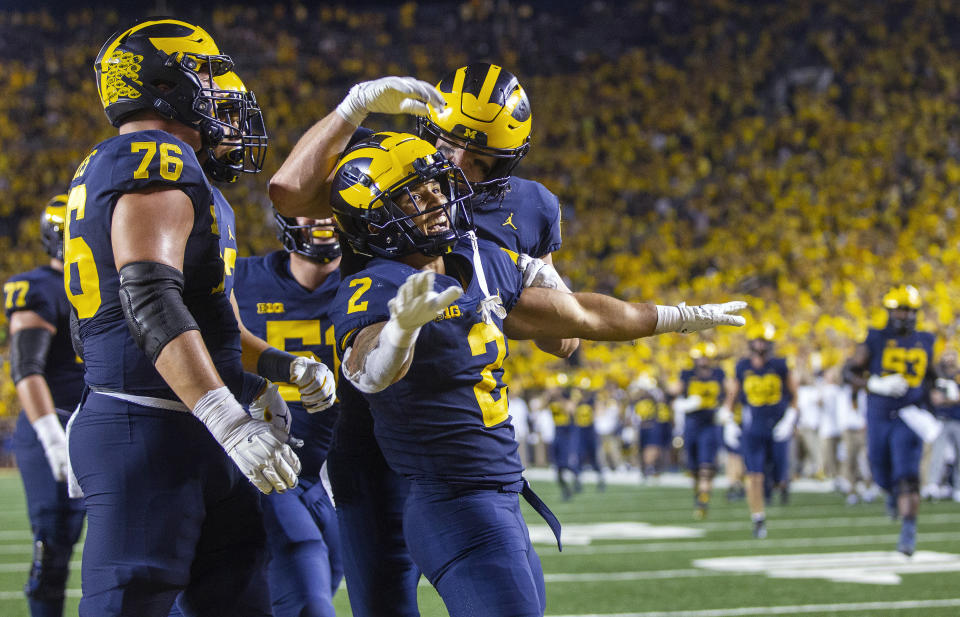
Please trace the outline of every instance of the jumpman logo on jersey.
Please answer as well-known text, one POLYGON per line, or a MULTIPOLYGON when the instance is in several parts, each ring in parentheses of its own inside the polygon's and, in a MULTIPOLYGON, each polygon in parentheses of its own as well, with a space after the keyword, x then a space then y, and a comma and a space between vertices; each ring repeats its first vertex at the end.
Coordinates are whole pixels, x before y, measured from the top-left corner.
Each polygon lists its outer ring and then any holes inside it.
POLYGON ((512 219, 514 215, 514 213, 510 213, 510 214, 504 223, 502 223, 502 226, 508 226, 508 225, 512 227, 516 230, 518 230, 517 228, 512 221, 512 219))

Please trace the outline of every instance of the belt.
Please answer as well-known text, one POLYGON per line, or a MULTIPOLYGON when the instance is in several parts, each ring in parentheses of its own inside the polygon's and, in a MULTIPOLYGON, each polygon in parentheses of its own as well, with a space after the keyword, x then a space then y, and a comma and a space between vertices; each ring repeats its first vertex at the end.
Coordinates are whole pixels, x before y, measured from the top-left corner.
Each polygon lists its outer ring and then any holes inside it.
POLYGON ((562 552, 561 533, 561 525, 558 519, 545 503, 533 490, 529 483, 526 479, 522 479, 515 482, 499 487, 499 492, 508 493, 519 493, 536 512, 541 516, 551 529, 557 541, 558 549, 562 552))
POLYGON ((185 412, 190 413, 190 409, 186 405, 181 402, 162 398, 136 395, 99 388, 91 386, 90 390, 98 394, 121 400, 143 406, 171 411, 185 412))

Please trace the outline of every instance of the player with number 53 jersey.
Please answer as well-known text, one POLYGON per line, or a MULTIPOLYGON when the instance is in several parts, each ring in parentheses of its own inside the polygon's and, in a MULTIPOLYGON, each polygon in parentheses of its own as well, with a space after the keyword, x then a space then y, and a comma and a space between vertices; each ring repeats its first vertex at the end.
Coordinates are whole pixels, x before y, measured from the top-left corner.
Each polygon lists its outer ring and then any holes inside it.
POLYGON ((937 425, 929 411, 929 394, 936 377, 932 361, 935 338, 933 333, 916 330, 917 314, 922 305, 920 293, 912 285, 893 287, 883 298, 883 306, 889 312, 886 328, 869 330, 865 341, 859 345, 845 367, 844 376, 853 385, 867 389, 867 454, 874 480, 888 493, 888 512, 903 519, 897 549, 907 555, 912 555, 916 548, 917 514, 919 506, 920 470, 924 439, 933 439, 923 428, 937 425))

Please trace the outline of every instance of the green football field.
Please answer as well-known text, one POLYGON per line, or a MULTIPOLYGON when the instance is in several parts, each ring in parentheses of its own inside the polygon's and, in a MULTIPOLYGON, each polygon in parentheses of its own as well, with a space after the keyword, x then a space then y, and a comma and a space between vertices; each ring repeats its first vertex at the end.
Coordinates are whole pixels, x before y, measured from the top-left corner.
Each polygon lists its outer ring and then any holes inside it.
MULTIPOLYGON (((727 504, 718 489, 708 520, 696 523, 692 517, 692 497, 689 489, 628 483, 610 486, 602 494, 590 483, 571 502, 560 502, 558 490, 541 474, 535 474, 535 487, 564 523, 565 550, 561 553, 547 542, 548 530, 536 514, 523 506, 546 573, 549 616, 709 617, 782 615, 894 616, 953 617, 960 615, 960 503, 924 503, 921 507, 918 553, 909 560, 892 551, 899 526, 886 517, 881 502, 848 507, 836 494, 795 492, 789 505, 768 508, 769 536, 764 540, 753 540, 744 502, 727 504)), ((0 472, 0 617, 22 617, 28 615, 21 591, 32 550, 20 481, 15 472, 0 472)), ((423 582, 419 601, 424 617, 446 614, 437 595, 423 582)), ((70 582, 67 615, 75 615, 79 594, 79 553, 70 582)), ((336 596, 337 614, 350 615, 345 587, 336 596)))

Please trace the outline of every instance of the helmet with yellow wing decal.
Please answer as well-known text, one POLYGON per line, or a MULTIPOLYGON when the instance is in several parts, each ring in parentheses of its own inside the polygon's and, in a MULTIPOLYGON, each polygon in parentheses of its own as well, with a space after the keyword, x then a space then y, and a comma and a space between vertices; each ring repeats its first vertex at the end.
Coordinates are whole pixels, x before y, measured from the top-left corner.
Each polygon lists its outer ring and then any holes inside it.
POLYGON ((918 311, 922 306, 922 298, 918 290, 913 285, 902 285, 891 289, 883 298, 883 304, 888 312, 888 327, 901 335, 913 332, 916 328, 918 311))
POLYGON ((339 228, 355 252, 362 255, 395 258, 417 253, 436 256, 450 252, 458 239, 473 228, 469 199, 473 193, 461 170, 446 159, 434 146, 411 134, 388 132, 374 133, 345 152, 336 168, 331 193, 331 206, 339 228), (432 206, 422 209, 412 191, 429 182, 435 182, 442 197, 432 206), (443 211, 435 230, 421 230, 415 219, 443 211), (404 210, 400 203, 413 204, 410 213, 404 210))
MULTIPOLYGON (((217 117, 217 100, 233 96, 230 91, 222 90, 213 79, 231 71, 234 64, 229 56, 222 54, 210 35, 203 28, 178 19, 159 17, 145 19, 111 36, 101 49, 95 61, 95 69, 98 91, 105 113, 112 124, 118 127, 139 111, 152 111, 163 117, 181 122, 200 132, 205 147, 217 146, 233 126, 217 117)), ((242 106, 248 104, 247 97, 236 97, 242 106)))
POLYGON ((420 136, 438 144, 444 143, 496 159, 485 179, 473 182, 475 192, 497 195, 505 190, 513 170, 529 150, 532 115, 530 103, 524 90, 515 76, 498 65, 483 63, 472 63, 458 69, 441 80, 437 87, 447 104, 441 109, 428 108, 428 116, 417 119, 420 136))
POLYGON ((68 199, 67 194, 60 194, 52 198, 45 207, 41 220, 41 242, 48 255, 52 258, 63 261, 64 249, 64 232, 66 216, 66 206, 68 199))

